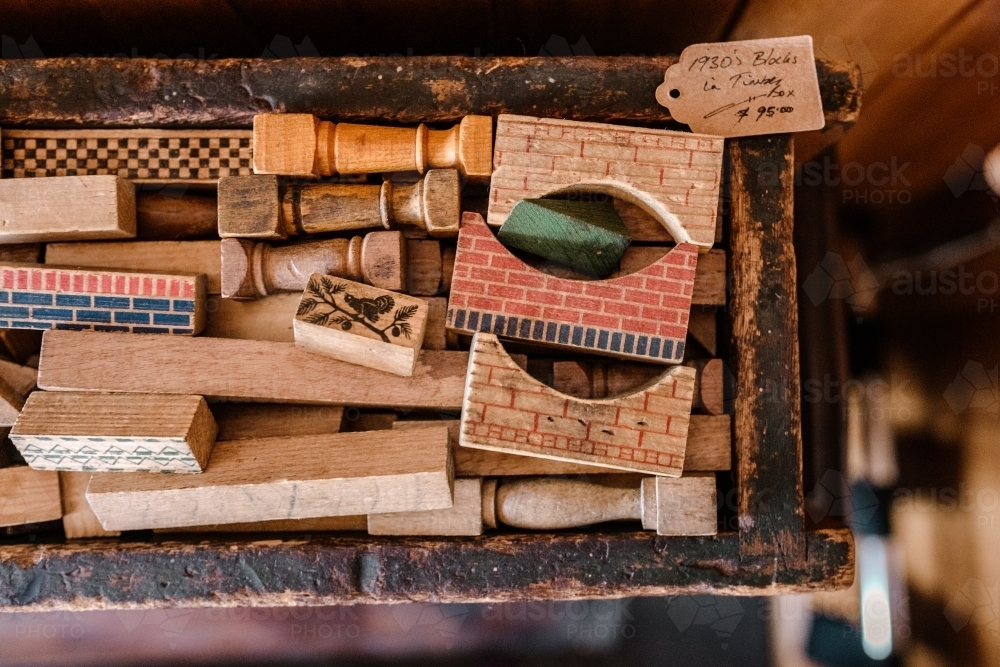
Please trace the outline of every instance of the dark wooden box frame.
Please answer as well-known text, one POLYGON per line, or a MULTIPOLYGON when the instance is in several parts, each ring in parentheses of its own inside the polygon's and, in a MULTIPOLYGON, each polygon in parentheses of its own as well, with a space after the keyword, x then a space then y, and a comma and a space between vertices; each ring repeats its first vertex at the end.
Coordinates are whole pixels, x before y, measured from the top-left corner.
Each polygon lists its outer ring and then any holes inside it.
MULTIPOLYGON (((731 342, 729 364, 735 373, 734 430, 738 530, 711 537, 659 537, 648 532, 590 531, 432 539, 312 535, 253 541, 236 537, 149 541, 101 540, 65 543, 0 545, 0 609, 74 609, 230 605, 274 606, 403 601, 490 602, 530 598, 561 599, 691 593, 770 594, 844 587, 853 578, 853 543, 848 528, 806 529, 804 520, 796 267, 792 242, 793 142, 790 134, 728 140, 731 342)), ((654 101, 654 90, 675 58, 422 58, 235 60, 62 59, 0 62, 0 127, 248 127, 255 112, 309 112, 328 119, 404 123, 455 121, 464 115, 509 113, 668 127, 670 115, 654 101)), ((827 121, 825 131, 810 136, 810 145, 833 141, 853 121, 859 106, 859 74, 853 65, 817 61, 827 121)))

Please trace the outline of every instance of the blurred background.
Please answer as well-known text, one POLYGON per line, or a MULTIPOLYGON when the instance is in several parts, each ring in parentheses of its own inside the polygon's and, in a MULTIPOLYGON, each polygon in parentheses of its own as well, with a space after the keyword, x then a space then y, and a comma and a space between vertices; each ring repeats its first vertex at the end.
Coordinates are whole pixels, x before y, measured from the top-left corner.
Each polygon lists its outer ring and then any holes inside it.
POLYGON ((796 204, 807 503, 810 521, 843 520, 856 530, 859 574, 852 590, 772 599, 709 596, 483 606, 423 604, 300 609, 218 609, 0 615, 0 665, 305 663, 370 664, 595 664, 774 665, 778 666, 900 664, 919 666, 1000 664, 1000 345, 1000 223, 997 219, 1000 161, 989 154, 1000 141, 1000 0, 705 0, 701 2, 486 0, 252 2, 243 0, 131 2, 4 0, 0 9, 3 59, 79 56, 186 58, 403 55, 619 56, 676 54, 691 43, 811 34, 817 57, 855 61, 864 75, 861 118, 833 147, 817 155, 800 143, 796 204), (811 350, 830 346, 841 351, 834 367, 812 363, 811 350))

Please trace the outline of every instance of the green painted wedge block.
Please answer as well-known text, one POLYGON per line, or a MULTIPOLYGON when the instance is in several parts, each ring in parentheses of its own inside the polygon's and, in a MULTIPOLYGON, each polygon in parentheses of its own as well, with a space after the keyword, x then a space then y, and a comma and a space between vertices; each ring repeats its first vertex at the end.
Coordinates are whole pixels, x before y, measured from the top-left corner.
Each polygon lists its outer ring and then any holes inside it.
POLYGON ((516 204, 499 230, 498 239, 509 247, 519 249, 568 266, 586 274, 604 278, 614 272, 630 242, 626 227, 611 202, 585 202, 547 199, 526 199, 516 204))

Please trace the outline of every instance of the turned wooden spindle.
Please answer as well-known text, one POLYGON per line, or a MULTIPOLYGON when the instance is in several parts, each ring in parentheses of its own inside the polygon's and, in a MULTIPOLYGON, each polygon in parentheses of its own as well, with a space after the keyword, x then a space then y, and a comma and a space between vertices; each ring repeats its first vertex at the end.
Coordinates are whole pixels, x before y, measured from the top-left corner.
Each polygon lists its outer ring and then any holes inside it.
POLYGON ((406 245, 400 232, 372 232, 363 237, 316 241, 275 248, 266 243, 240 239, 223 239, 221 246, 222 297, 237 299, 254 299, 279 292, 300 291, 304 290, 312 273, 319 273, 365 282, 384 289, 401 291, 405 282, 406 245))
POLYGON ((253 169, 256 174, 277 174, 295 176, 330 176, 334 174, 356 174, 405 171, 424 173, 427 169, 456 169, 466 178, 480 181, 488 179, 492 172, 492 118, 485 116, 465 116, 458 125, 446 130, 432 130, 422 124, 415 128, 390 127, 323 121, 310 114, 259 114, 254 117, 253 132, 253 169))
POLYGON ((387 229, 400 225, 413 225, 424 229, 433 236, 452 237, 458 234, 460 218, 459 172, 450 170, 429 170, 423 178, 411 184, 399 184, 388 180, 380 185, 311 183, 280 183, 277 176, 264 174, 221 178, 218 190, 218 231, 221 238, 236 237, 267 239, 279 239, 302 233, 308 234, 380 227, 387 229))

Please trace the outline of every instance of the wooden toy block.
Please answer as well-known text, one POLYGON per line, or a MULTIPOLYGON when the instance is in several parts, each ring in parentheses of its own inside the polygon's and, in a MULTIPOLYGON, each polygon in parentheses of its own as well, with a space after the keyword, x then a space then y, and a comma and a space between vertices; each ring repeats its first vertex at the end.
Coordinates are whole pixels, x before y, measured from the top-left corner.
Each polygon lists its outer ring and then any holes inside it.
POLYGON ((196 395, 106 394, 42 391, 31 394, 9 436, 28 464, 38 470, 90 472, 153 472, 200 473, 206 468, 216 439, 217 426, 204 399, 196 395))
POLYGON ((618 468, 660 475, 679 476, 683 468, 695 373, 694 369, 678 366, 668 369, 654 382, 632 394, 601 400, 575 399, 551 388, 529 376, 510 359, 495 335, 478 332, 473 338, 462 418, 461 446, 618 468))
POLYGON ((0 327, 8 328, 87 330, 147 333, 197 334, 203 329, 205 316, 205 279, 203 275, 179 273, 166 274, 106 269, 80 269, 53 265, 8 263, 0 263, 0 327))
MULTIPOLYGON (((447 536, 474 536, 483 534, 484 514, 485 508, 490 507, 496 484, 495 480, 478 479, 454 479, 454 503, 452 507, 434 510, 376 514, 370 514, 367 518, 367 529, 369 534, 374 535, 447 536)), ((495 521, 491 527, 496 527, 495 521)))
POLYGON ((226 524, 220 524, 200 526, 190 526, 179 528, 162 528, 152 530, 157 534, 198 533, 265 533, 288 532, 305 533, 334 531, 339 532, 349 531, 362 532, 367 530, 368 523, 366 515, 327 517, 308 519, 283 519, 226 524))
POLYGON ((406 246, 407 263, 406 268, 406 292, 413 295, 428 296, 434 295, 439 293, 442 280, 442 254, 440 241, 435 240, 406 239, 406 246))
POLYGON ((406 253, 405 240, 399 232, 373 232, 361 237, 315 241, 280 247, 273 247, 265 243, 232 238, 221 241, 222 293, 224 298, 253 299, 284 291, 303 291, 311 275, 317 273, 366 282, 383 289, 399 291, 403 289, 406 272, 406 253))
POLYGON ((37 386, 37 369, 32 367, 1 359, 0 360, 0 380, 8 384, 15 393, 22 398, 27 397, 37 386))
POLYGON ((218 442, 213 454, 212 464, 202 475, 134 475, 94 474, 86 496, 105 530, 133 530, 323 517, 438 509, 452 506, 453 466, 445 427, 395 435, 390 432, 337 434, 270 438, 218 442))
POLYGON ((67 176, 62 178, 0 180, 0 243, 30 243, 34 242, 130 238, 136 236, 136 207, 134 186, 127 180, 114 176, 67 176))
POLYGON ((23 329, 0 329, 0 353, 6 354, 13 360, 27 365, 29 360, 33 357, 37 359, 37 355, 40 350, 42 334, 41 330, 23 329))
POLYGON ((206 295, 219 294, 221 290, 221 275, 220 242, 216 240, 195 241, 138 241, 71 243, 50 243, 45 248, 45 264, 78 267, 115 269, 120 270, 171 274, 176 273, 202 274, 206 275, 206 295))
POLYGON ((446 329, 447 307, 447 299, 443 297, 432 297, 425 299, 428 305, 424 339, 421 349, 430 350, 447 350, 447 334, 446 329))
POLYGON ((206 304, 207 320, 203 335, 209 337, 294 343, 293 322, 302 293, 284 292, 253 300, 240 300, 224 298, 217 296, 209 297, 206 304))
POLYGON ((152 191, 139 190, 136 195, 137 238, 145 240, 177 240, 210 238, 217 234, 218 226, 217 196, 210 190, 189 188, 183 186, 168 186, 152 191))
POLYGON ((61 491, 62 507, 63 514, 62 519, 66 539, 77 539, 101 537, 114 537, 121 534, 117 531, 106 531, 101 525, 86 499, 86 491, 93 473, 87 472, 58 472, 61 491))
POLYGON ((685 476, 679 479, 670 479, 662 477, 647 478, 642 481, 643 511, 643 526, 647 529, 655 529, 658 535, 716 535, 718 530, 718 509, 716 495, 716 481, 713 474, 685 476), (649 508, 656 508, 655 515, 649 508))
MULTIPOLYGON (((721 306, 726 304, 726 252, 719 249, 712 249, 700 254, 696 269, 692 300, 692 304, 721 306)), ((633 274, 658 261, 672 249, 668 247, 658 246, 630 246, 623 256, 618 268, 610 277, 617 278, 633 274)))
POLYGON ((341 406, 255 403, 239 403, 221 402, 209 405, 218 427, 217 440, 240 440, 284 436, 300 436, 339 433, 344 411, 341 406))
POLYGON ((60 331, 45 332, 39 372, 39 387, 46 390, 178 394, 199 394, 207 397, 249 401, 300 403, 400 409, 461 410, 469 354, 458 351, 423 351, 413 375, 406 378, 315 355, 289 343, 198 337, 189 338, 60 331))
POLYGON ((528 199, 516 203, 496 236, 506 246, 519 249, 575 269, 591 277, 606 278, 616 269, 630 241, 623 223, 611 203, 540 199, 528 199))
POLYGON ((0 427, 10 427, 15 423, 24 404, 24 395, 17 392, 9 383, 0 378, 0 427))
POLYGON ((380 227, 391 229, 398 225, 411 225, 425 230, 433 236, 453 237, 458 234, 460 218, 460 186, 458 172, 454 170, 429 170, 423 178, 410 185, 386 180, 380 185, 313 183, 281 183, 277 176, 264 174, 220 179, 218 190, 218 232, 221 237, 240 237, 262 239, 282 239, 299 234, 310 234, 380 227))
MULTIPOLYGON (((597 473, 627 473, 631 471, 597 467, 593 465, 546 459, 463 447, 459 446, 460 420, 408 420, 393 422, 392 429, 421 428, 443 424, 448 426, 453 448, 456 476, 463 477, 505 477, 547 475, 589 475, 597 473)), ((730 417, 726 415, 691 415, 684 464, 685 473, 704 471, 729 470, 731 466, 731 446, 730 417)))
POLYGON ((428 308, 425 300, 394 293, 374 287, 313 273, 302 296, 293 324, 295 344, 312 353, 404 376, 413 374, 424 338, 428 308))
POLYGON ((487 220, 492 227, 501 225, 519 200, 572 191, 601 192, 637 204, 660 221, 678 244, 693 243, 703 251, 711 247, 715 240, 716 217, 721 178, 723 138, 683 132, 501 114, 498 118, 494 151, 495 171, 492 176, 487 220))
POLYGON ((663 364, 677 364, 683 359, 698 254, 696 246, 690 243, 679 244, 656 262, 629 276, 589 281, 569 280, 543 274, 512 255, 493 234, 477 213, 464 213, 449 300, 448 328, 465 333, 485 332, 535 343, 663 364))
POLYGON ((322 121, 309 114, 257 114, 253 122, 253 169, 256 174, 277 174, 293 176, 330 176, 334 174, 356 174, 405 171, 424 173, 426 169, 457 169, 465 178, 485 181, 492 173, 492 118, 485 116, 465 116, 459 124, 447 130, 430 130, 422 124, 415 128, 390 127, 322 121))
POLYGON ((62 518, 62 512, 58 473, 36 470, 23 465, 0 468, 0 527, 13 526, 56 520, 62 518))
POLYGON ((115 175, 140 183, 212 183, 225 176, 251 173, 251 146, 252 132, 248 130, 213 130, 201 129, 179 130, 157 129, 75 129, 71 130, 4 130, 2 138, 2 177, 9 178, 98 175, 115 175))

